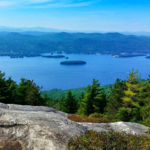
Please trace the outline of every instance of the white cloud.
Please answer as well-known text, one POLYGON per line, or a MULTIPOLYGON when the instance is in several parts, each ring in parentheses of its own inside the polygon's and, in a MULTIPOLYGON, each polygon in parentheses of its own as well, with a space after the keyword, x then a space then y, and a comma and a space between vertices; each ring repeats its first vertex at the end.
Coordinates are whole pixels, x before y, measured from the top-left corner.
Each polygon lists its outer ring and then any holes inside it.
POLYGON ((31 4, 36 3, 34 4, 38 3, 36 4, 48 2, 53 2, 55 0, 30 0, 26 2, 31 4))
POLYGON ((30 8, 29 7, 35 8, 33 7, 38 8, 42 8, 57 7, 79 7, 86 6, 90 5, 92 1, 78 0, 10 0, 6 1, 2 0, 2 1, 0 0, 0 7, 16 6, 19 7, 23 8, 23 7, 27 8, 26 7, 30 8))
POLYGON ((0 7, 4 7, 12 5, 15 5, 17 3, 13 1, 0 1, 0 7))
POLYGON ((55 8, 60 7, 58 8, 67 7, 81 7, 90 5, 90 2, 83 2, 79 3, 56 3, 44 5, 35 6, 35 8, 53 8, 51 7, 55 8))

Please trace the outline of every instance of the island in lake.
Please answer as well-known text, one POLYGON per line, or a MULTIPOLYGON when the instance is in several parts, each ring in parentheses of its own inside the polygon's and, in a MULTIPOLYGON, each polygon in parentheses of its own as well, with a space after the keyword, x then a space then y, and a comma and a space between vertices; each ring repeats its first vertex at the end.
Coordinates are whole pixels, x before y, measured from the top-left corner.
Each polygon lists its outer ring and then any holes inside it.
POLYGON ((62 61, 64 62, 60 62, 60 64, 65 65, 82 65, 87 63, 84 61, 62 61))
POLYGON ((145 58, 150 59, 150 56, 146 56, 145 58))
POLYGON ((42 55, 42 57, 51 58, 64 58, 66 56, 62 55, 42 55))

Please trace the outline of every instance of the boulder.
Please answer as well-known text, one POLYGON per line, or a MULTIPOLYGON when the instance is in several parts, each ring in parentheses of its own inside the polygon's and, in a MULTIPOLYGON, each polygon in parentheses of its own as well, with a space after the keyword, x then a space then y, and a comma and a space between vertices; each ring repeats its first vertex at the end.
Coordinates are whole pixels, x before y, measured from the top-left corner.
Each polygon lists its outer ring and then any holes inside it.
POLYGON ((73 136, 78 135, 87 131, 87 130, 91 130, 103 132, 104 131, 106 132, 111 130, 118 131, 125 131, 134 133, 139 134, 147 134, 148 127, 135 123, 120 122, 112 123, 79 123, 72 121, 67 118, 68 114, 56 110, 52 108, 40 106, 26 106, 10 104, 4 104, 0 103, 0 150, 65 150, 68 139, 73 136))

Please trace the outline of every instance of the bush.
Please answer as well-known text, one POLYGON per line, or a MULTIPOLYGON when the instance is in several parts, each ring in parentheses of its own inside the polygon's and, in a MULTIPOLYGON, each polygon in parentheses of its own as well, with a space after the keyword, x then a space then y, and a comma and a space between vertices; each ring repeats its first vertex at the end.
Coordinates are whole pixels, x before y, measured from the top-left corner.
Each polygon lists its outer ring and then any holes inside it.
POLYGON ((72 115, 68 116, 68 120, 69 119, 73 121, 80 122, 85 122, 98 123, 106 123, 110 122, 108 119, 104 118, 90 118, 86 116, 79 116, 75 115, 72 115))
POLYGON ((150 137, 149 137, 145 135, 138 135, 128 134, 124 132, 118 133, 120 132, 112 132, 114 131, 108 132, 103 132, 99 133, 94 131, 87 131, 86 133, 82 134, 79 136, 75 136, 75 137, 70 139, 67 145, 67 149, 65 150, 149 150, 150 148, 150 137))
POLYGON ((89 118, 103 118, 104 116, 104 114, 96 113, 94 113, 90 115, 89 118))
POLYGON ((133 109, 129 108, 121 107, 123 108, 119 108, 117 115, 116 113, 116 118, 121 121, 126 121, 126 122, 130 121, 132 115, 131 114, 132 110, 133 109))

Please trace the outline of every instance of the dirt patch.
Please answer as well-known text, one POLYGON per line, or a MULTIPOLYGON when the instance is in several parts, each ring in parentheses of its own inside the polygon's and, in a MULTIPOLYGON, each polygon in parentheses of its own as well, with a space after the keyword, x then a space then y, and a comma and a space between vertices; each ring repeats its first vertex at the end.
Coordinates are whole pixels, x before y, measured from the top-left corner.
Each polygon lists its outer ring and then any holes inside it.
POLYGON ((0 150, 23 150, 23 149, 20 142, 16 141, 14 142, 7 143, 2 146, 0 146, 1 147, 0 150))

